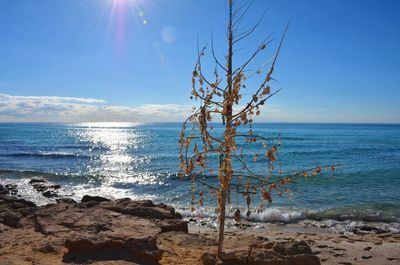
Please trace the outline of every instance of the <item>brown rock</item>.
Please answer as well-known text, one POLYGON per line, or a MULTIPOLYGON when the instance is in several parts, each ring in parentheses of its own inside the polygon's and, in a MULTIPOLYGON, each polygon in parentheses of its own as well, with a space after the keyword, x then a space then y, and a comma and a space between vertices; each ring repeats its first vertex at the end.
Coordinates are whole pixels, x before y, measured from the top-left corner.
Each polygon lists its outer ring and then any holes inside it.
POLYGON ((1 214, 1 219, 3 219, 4 224, 5 224, 12 227, 17 227, 18 223, 22 217, 23 216, 19 213, 17 212, 13 212, 8 210, 1 214))
POLYGON ((55 200, 57 201, 55 202, 59 203, 74 204, 78 203, 74 200, 70 198, 59 198, 55 200))
POLYGON ((283 256, 278 253, 268 250, 269 251, 262 250, 264 251, 258 250, 254 250, 251 256, 252 257, 248 257, 248 263, 246 264, 257 265, 263 265, 267 264, 280 265, 288 265, 288 260, 283 256))
POLYGON ((290 256, 300 254, 311 254, 312 252, 311 248, 309 246, 306 241, 301 241, 293 243, 287 242, 282 242, 276 243, 273 249, 277 252, 283 255, 288 255, 290 256))
POLYGON ((81 200, 82 203, 91 201, 102 202, 111 201, 108 199, 103 197, 97 196, 84 195, 81 200))
POLYGON ((126 214, 139 217, 157 219, 176 219, 175 213, 173 213, 168 209, 159 207, 150 201, 151 200, 134 201, 127 199, 123 199, 122 201, 120 200, 104 203, 103 208, 114 211, 120 213, 126 214))
POLYGON ((160 227, 162 232, 177 231, 177 232, 180 231, 186 233, 188 233, 188 223, 185 221, 180 220, 176 219, 166 219, 159 222, 158 223, 159 227, 160 227))
POLYGON ((202 260, 203 265, 215 265, 216 263, 216 255, 211 253, 206 253, 208 252, 204 253, 203 253, 201 257, 201 262, 202 260))
MULTIPOLYGON (((32 244, 33 241, 38 242, 31 248, 44 254, 53 253, 58 253, 64 245, 68 250, 63 257, 63 262, 88 263, 95 261, 133 262, 141 264, 157 264, 161 258, 163 251, 157 247, 157 237, 166 232, 181 234, 183 238, 189 236, 187 222, 178 219, 175 210, 171 207, 163 204, 157 205, 148 200, 138 201, 133 201, 129 199, 122 199, 114 201, 95 196, 87 196, 82 199, 83 203, 74 203, 62 200, 58 203, 37 207, 30 202, 2 195, 0 199, 0 220, 8 225, 19 229, 7 228, 2 224, 3 228, 21 235, 27 230, 34 234, 36 238, 31 241, 25 240, 23 244, 32 244)), ((208 242, 198 242, 200 247, 208 242)))
POLYGON ((244 258, 243 253, 238 260, 244 264, 261 265, 267 264, 278 265, 311 265, 320 264, 319 258, 311 253, 311 249, 308 244, 304 241, 300 241, 296 242, 264 242, 257 244, 252 245, 248 252, 247 262, 244 258))
POLYGON ((45 197, 48 198, 58 197, 58 194, 55 192, 50 190, 46 190, 46 191, 41 194, 45 197))
POLYGON ((79 238, 69 239, 65 242, 68 252, 64 255, 63 260, 65 262, 77 262, 81 263, 94 260, 121 260, 137 262, 142 262, 146 264, 158 264, 158 262, 162 256, 162 251, 158 249, 155 236, 143 237, 138 237, 125 239, 121 239, 104 236, 96 236, 87 238, 77 237, 79 238))
POLYGON ((46 181, 47 180, 38 178, 34 178, 30 180, 29 183, 29 184, 40 183, 46 183, 46 181))
POLYGON ((321 265, 321 263, 318 257, 314 255, 304 254, 299 254, 301 255, 296 255, 291 258, 293 265, 321 265))
POLYGON ((57 251, 56 247, 50 243, 47 243, 47 244, 39 248, 39 251, 43 253, 56 253, 57 251))
POLYGON ((14 203, 23 204, 27 206, 25 207, 34 207, 37 205, 32 202, 28 201, 24 199, 18 198, 11 196, 5 196, 1 199, 3 199, 3 203, 7 205, 12 205, 14 203))

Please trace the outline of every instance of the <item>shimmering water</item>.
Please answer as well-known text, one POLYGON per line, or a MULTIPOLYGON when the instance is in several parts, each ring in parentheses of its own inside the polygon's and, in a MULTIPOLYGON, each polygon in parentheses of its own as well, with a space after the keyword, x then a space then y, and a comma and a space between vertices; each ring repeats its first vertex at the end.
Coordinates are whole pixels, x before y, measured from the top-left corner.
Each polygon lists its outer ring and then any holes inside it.
MULTIPOLYGON (((33 177, 41 177, 62 185, 61 193, 78 199, 84 194, 90 193, 110 197, 148 198, 183 208, 189 205, 191 196, 190 181, 181 181, 177 174, 179 168, 178 143, 180 124, 124 124, 120 123, 78 124, 20 124, 2 123, 0 127, 0 183, 13 182, 19 185, 20 193, 40 203, 46 203, 51 201, 33 192, 27 181, 33 177)), ((254 214, 253 219, 267 221, 290 221, 308 218, 320 220, 325 218, 342 219, 375 220, 400 223, 400 125, 324 124, 255 124, 256 131, 268 137, 281 135, 280 166, 287 172, 309 168, 318 165, 341 164, 333 174, 326 172, 316 177, 300 178, 288 186, 294 196, 274 196, 272 208, 254 214)), ((206 195, 204 214, 213 215, 214 199, 206 195)), ((263 161, 252 163, 250 158, 249 162, 255 171, 263 172, 265 165, 263 161)), ((258 204, 252 202, 252 208, 257 208, 258 204)), ((232 206, 236 206, 235 197, 232 206)))

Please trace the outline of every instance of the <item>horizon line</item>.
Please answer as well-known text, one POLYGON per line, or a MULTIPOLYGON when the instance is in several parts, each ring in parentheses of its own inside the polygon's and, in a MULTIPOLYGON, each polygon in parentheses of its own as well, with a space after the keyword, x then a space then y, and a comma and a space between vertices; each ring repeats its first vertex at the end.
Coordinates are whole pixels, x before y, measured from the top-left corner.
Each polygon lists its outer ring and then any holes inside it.
MULTIPOLYGON (((41 121, 0 121, 0 124, 69 124, 74 125, 96 123, 119 123, 143 125, 158 124, 180 124, 184 122, 175 121, 143 122, 116 121, 98 121, 76 122, 65 122, 59 121, 61 122, 41 121)), ((400 122, 332 122, 328 121, 328 122, 319 121, 315 122, 311 121, 310 122, 302 121, 295 122, 289 121, 284 121, 280 122, 274 121, 270 121, 258 122, 254 121, 253 124, 327 124, 358 125, 356 124, 363 125, 400 125, 400 122)), ((210 124, 219 124, 219 122, 210 122, 210 124)))

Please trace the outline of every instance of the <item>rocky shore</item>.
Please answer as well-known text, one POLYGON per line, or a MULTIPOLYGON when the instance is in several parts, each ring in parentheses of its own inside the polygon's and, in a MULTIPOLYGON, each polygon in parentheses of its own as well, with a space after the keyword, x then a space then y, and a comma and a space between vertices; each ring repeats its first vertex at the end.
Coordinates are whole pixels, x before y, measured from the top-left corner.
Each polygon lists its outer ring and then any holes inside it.
POLYGON ((349 264, 400 264, 400 257, 396 251, 400 245, 400 238, 390 235, 365 238, 351 238, 338 235, 309 235, 303 234, 253 230, 232 232, 227 233, 225 247, 226 251, 220 261, 216 258, 215 253, 217 244, 215 231, 209 230, 198 231, 189 226, 173 208, 164 204, 156 204, 149 200, 134 201, 128 198, 113 200, 101 197, 86 195, 78 202, 68 198, 57 197, 57 186, 42 180, 34 180, 30 183, 38 192, 50 194, 57 199, 55 203, 43 206, 39 206, 18 196, 18 187, 10 185, 0 185, 0 265, 11 264, 207 264, 263 264, 286 265, 349 264), (367 263, 376 260, 374 252, 386 251, 379 261, 383 260, 387 263, 367 263), (355 256, 348 256, 359 248, 363 249, 355 256))

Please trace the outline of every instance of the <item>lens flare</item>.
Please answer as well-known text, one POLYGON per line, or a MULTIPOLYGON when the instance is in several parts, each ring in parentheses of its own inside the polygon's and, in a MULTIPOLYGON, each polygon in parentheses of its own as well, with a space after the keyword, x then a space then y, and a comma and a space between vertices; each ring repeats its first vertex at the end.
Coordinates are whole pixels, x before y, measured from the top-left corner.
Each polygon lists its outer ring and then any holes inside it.
POLYGON ((127 34, 132 31, 131 26, 136 26, 137 30, 132 32, 140 32, 141 28, 147 27, 149 21, 144 11, 150 8, 151 2, 150 0, 145 1, 143 0, 110 0, 106 2, 107 4, 106 9, 109 10, 109 16, 107 30, 107 36, 109 33, 113 33, 115 41, 115 45, 118 53, 119 54, 123 53, 127 38, 127 34))

